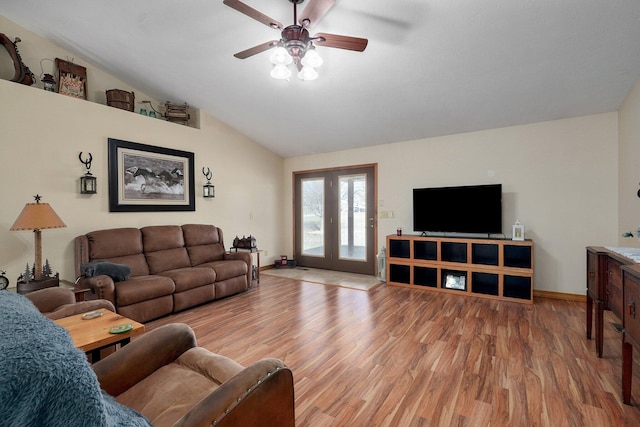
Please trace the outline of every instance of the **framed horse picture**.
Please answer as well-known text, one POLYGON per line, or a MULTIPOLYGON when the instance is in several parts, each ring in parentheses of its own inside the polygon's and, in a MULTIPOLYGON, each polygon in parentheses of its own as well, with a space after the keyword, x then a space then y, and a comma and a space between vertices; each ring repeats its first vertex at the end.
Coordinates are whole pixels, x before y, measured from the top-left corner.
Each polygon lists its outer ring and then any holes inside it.
POLYGON ((194 153, 108 138, 108 157, 109 207, 110 212, 189 211, 195 211, 194 170, 194 153))

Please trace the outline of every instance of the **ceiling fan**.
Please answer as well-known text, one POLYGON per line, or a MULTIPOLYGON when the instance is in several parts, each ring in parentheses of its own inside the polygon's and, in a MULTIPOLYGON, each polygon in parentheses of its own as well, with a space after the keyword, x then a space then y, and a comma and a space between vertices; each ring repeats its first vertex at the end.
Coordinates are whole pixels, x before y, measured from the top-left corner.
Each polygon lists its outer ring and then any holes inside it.
POLYGON ((272 48, 276 48, 270 59, 274 66, 270 76, 279 79, 288 79, 292 72, 286 67, 291 63, 295 64, 299 72, 298 77, 304 80, 312 80, 318 77, 315 69, 322 64, 322 60, 315 50, 315 45, 363 52, 368 44, 368 39, 324 33, 320 33, 310 36, 308 29, 312 28, 328 11, 335 4, 335 0, 310 0, 299 19, 297 15, 297 6, 305 0, 289 0, 293 5, 293 18, 294 24, 285 27, 278 21, 254 9, 238 0, 223 0, 224 4, 272 28, 281 30, 281 39, 269 41, 237 53, 233 56, 240 59, 244 59, 272 48))

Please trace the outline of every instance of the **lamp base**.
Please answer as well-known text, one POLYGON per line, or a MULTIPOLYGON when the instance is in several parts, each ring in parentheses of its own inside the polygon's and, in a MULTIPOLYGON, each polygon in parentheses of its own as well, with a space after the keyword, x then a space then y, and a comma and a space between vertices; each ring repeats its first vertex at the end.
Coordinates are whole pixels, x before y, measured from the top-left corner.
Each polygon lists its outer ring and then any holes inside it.
POLYGON ((17 293, 22 295, 38 290, 51 287, 59 287, 59 273, 56 273, 56 275, 51 277, 45 278, 38 281, 32 280, 27 283, 23 282, 24 281, 17 282, 17 293))

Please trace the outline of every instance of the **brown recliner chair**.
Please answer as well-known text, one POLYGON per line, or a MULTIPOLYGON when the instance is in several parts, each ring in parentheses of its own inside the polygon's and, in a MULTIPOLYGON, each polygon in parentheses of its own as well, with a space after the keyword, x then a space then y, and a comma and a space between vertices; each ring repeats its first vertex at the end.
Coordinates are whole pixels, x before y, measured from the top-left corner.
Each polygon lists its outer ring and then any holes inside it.
POLYGON ((32 302, 38 309, 42 313, 51 320, 55 320, 74 315, 88 312, 103 308, 115 312, 115 308, 110 301, 102 299, 88 301, 76 302, 74 292, 65 288, 55 287, 51 287, 32 292, 24 296, 32 302))
POLYGON ((170 426, 237 426, 286 427, 295 426, 293 378, 291 370, 279 359, 262 359, 245 368, 229 358, 215 354, 197 346, 195 336, 190 327, 184 324, 170 324, 149 332, 92 366, 102 388, 119 402, 145 415, 155 427, 170 426))

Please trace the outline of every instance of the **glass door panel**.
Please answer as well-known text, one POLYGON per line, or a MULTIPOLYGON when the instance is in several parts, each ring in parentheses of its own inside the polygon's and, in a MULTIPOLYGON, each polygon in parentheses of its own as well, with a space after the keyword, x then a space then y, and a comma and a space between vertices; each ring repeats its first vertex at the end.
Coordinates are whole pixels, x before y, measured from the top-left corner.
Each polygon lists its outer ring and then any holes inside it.
POLYGON ((338 177, 340 198, 339 201, 339 228, 340 232, 339 253, 339 258, 347 260, 357 260, 366 261, 367 229, 367 218, 366 197, 367 191, 365 174, 359 174, 357 175, 343 175, 338 177))
POLYGON ((325 182, 324 178, 301 179, 302 225, 302 255, 325 257, 324 219, 325 205, 324 188, 325 182))

